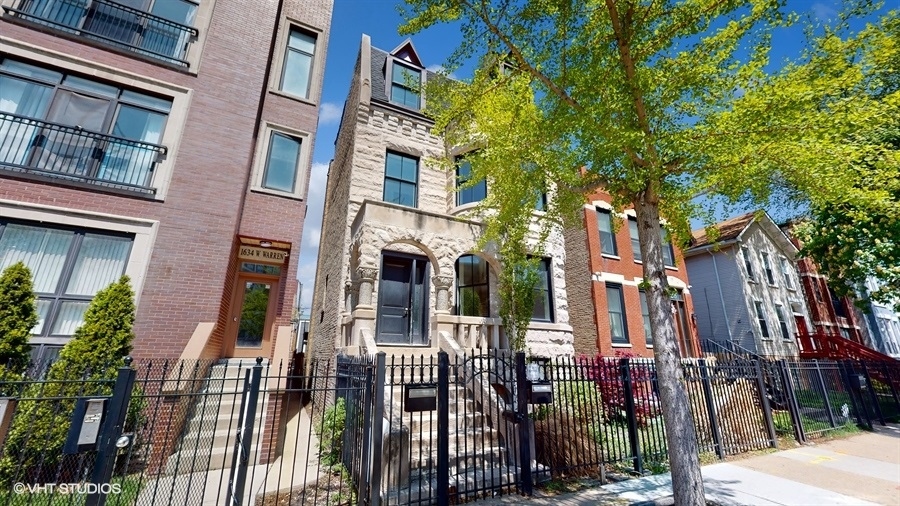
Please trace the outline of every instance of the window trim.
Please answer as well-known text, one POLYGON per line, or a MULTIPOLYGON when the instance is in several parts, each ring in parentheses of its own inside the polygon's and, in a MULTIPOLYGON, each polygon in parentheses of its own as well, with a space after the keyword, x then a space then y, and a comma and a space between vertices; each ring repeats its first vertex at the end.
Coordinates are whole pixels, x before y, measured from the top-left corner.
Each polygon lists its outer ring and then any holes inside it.
POLYGON ((650 317, 649 310, 649 304, 647 300, 646 291, 643 289, 639 289, 639 296, 642 314, 642 324, 644 328, 646 345, 649 347, 653 347, 653 340, 650 317), (643 312, 646 307, 646 314, 643 312))
POLYGON ((764 309, 761 301, 754 300, 754 305, 756 313, 756 317, 757 323, 760 328, 761 338, 767 340, 772 340, 771 334, 768 327, 768 323, 766 318, 764 309))
MULTIPOLYGON (((135 296, 135 304, 139 307, 142 291, 159 225, 158 221, 135 218, 126 216, 95 213, 80 210, 0 200, 0 215, 12 221, 40 224, 51 227, 70 227, 94 230, 112 234, 131 234, 133 238, 130 254, 126 264, 124 274, 129 276, 135 296)), ((63 345, 71 339, 70 337, 48 337, 44 338, 32 338, 32 344, 63 345)))
POLYGON ((741 252, 744 262, 745 273, 749 281, 756 282, 756 277, 753 268, 750 256, 750 249, 746 246, 740 246, 741 252))
POLYGON ((630 344, 630 340, 626 310, 623 285, 619 283, 606 282, 604 285, 605 289, 605 294, 607 301, 607 315, 609 322, 610 342, 614 344, 630 344), (618 290, 619 300, 621 310, 620 314, 623 332, 622 340, 616 340, 616 336, 613 335, 612 317, 610 307, 609 292, 610 288, 618 290))
POLYGON ((552 257, 540 257, 538 262, 541 267, 546 270, 547 276, 547 285, 546 289, 536 287, 535 290, 539 289, 546 294, 547 307, 549 308, 549 312, 548 319, 543 319, 535 318, 533 310, 530 321, 535 322, 555 323, 556 314, 554 302, 554 289, 552 265, 552 257))
POLYGON ((410 207, 399 203, 389 201, 385 199, 385 183, 389 177, 391 180, 403 182, 408 184, 410 182, 387 176, 388 155, 393 154, 404 158, 413 159, 416 161, 416 176, 414 200, 413 204, 411 208, 418 209, 418 200, 421 183, 421 158, 417 156, 395 150, 387 149, 385 152, 383 167, 382 190, 382 201, 390 204, 399 205, 405 207, 410 207))
POLYGON ((791 267, 785 257, 779 257, 779 262, 782 275, 784 282, 785 287, 790 290, 795 290, 796 286, 793 280, 791 267))
MULTIPOLYGON (((401 107, 405 109, 421 112, 425 107, 425 100, 422 92, 417 93, 418 97, 418 107, 411 107, 403 103, 397 102, 393 100, 393 85, 394 87, 393 75, 394 63, 411 71, 418 72, 419 76, 419 83, 423 91, 425 82, 426 69, 417 67, 416 65, 403 59, 392 55, 387 55, 385 67, 385 93, 388 102, 394 106, 401 107)), ((395 83, 404 89, 411 92, 412 88, 408 88, 403 84, 395 83)))
POLYGON ((282 97, 316 106, 321 102, 322 74, 324 69, 327 40, 322 30, 303 22, 296 18, 289 16, 282 16, 279 22, 279 30, 276 42, 280 57, 273 59, 271 72, 269 77, 268 92, 282 97), (291 28, 295 28, 314 36, 316 40, 315 51, 311 64, 310 79, 308 90, 308 97, 303 97, 281 90, 281 84, 291 28))
POLYGON ((455 262, 454 269, 456 289, 456 314, 459 316, 469 316, 489 318, 491 310, 490 289, 490 266, 485 259, 473 253, 467 253, 458 257, 455 262), (462 304, 461 289, 466 288, 480 287, 485 286, 488 296, 487 305, 486 303, 487 314, 483 315, 464 315, 462 312, 462 304), (485 264, 485 278, 483 283, 464 285, 460 275, 460 260, 467 257, 473 257, 478 259, 485 264))
POLYGON ((776 315, 782 335, 783 340, 788 341, 792 340, 792 338, 789 327, 784 315, 784 308, 782 304, 777 304, 776 302, 775 307, 776 315))
POLYGON ((631 242, 633 257, 634 261, 637 262, 642 263, 642 254, 640 250, 639 233, 638 229, 637 218, 629 215, 627 218, 629 230, 629 235, 631 242))
POLYGON ((760 254, 762 259, 763 269, 767 281, 770 286, 777 286, 775 280, 774 272, 771 265, 770 256, 767 252, 761 252, 760 254))
MULTIPOLYGON (((172 103, 159 144, 167 147, 167 153, 159 162, 155 169, 150 185, 156 190, 155 194, 145 196, 147 200, 166 201, 177 160, 178 149, 185 127, 193 90, 151 78, 143 75, 135 74, 43 48, 38 48, 16 40, 0 36, 6 58, 21 60, 33 65, 80 75, 94 81, 107 82, 123 88, 151 94, 171 99, 172 103)), ((90 188, 100 192, 104 187, 91 184, 90 188)), ((65 180, 54 180, 66 185, 65 180)))
POLYGON ((477 185, 464 189, 460 189, 461 186, 471 180, 471 162, 467 162, 464 156, 460 155, 455 158, 455 180, 456 206, 458 207, 466 205, 475 204, 484 200, 487 196, 487 183, 486 179, 481 179, 477 185), (480 186, 484 186, 484 198, 478 200, 474 200, 466 202, 461 202, 463 193, 465 191, 470 191, 479 188, 480 186), (469 163, 469 176, 465 180, 461 179, 460 172, 460 168, 463 163, 469 163))
POLYGON ((601 255, 604 255, 618 257, 619 255, 618 247, 616 239, 616 235, 613 224, 613 211, 599 207, 595 207, 596 213, 598 236, 600 247, 600 251, 601 255), (603 236, 604 232, 601 228, 601 216, 606 216, 608 220, 610 229, 609 234, 612 244, 612 252, 604 251, 603 236))
POLYGON ((260 132, 260 138, 257 142, 255 161, 253 166, 251 191, 290 198, 298 200, 306 200, 308 180, 310 169, 311 134, 305 132, 265 121, 264 127, 260 132), (263 183, 268 163, 268 157, 271 146, 272 135, 276 133, 300 140, 300 153, 297 168, 297 177, 295 183, 295 188, 293 192, 288 192, 264 187, 263 183))

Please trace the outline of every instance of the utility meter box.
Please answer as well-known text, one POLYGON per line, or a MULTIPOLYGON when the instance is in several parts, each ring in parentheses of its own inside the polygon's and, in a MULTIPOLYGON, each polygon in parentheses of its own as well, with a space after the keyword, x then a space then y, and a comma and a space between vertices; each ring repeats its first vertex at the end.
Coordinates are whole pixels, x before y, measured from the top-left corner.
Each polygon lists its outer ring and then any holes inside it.
POLYGON ((527 398, 529 404, 551 404, 553 401, 553 388, 552 383, 548 380, 527 381, 527 398))
POLYGON ((74 454, 95 449, 97 444, 105 413, 108 398, 77 398, 75 409, 71 419, 71 423, 67 437, 63 447, 63 454, 74 454))
POLYGON ((437 407, 437 385, 433 383, 421 383, 417 384, 410 384, 404 385, 404 412, 413 412, 434 411, 437 407))

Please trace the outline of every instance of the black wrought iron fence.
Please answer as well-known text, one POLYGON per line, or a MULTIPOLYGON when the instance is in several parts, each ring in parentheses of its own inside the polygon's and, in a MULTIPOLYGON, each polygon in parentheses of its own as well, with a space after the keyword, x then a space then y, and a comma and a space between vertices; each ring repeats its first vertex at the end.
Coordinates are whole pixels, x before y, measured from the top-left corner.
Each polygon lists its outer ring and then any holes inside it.
POLYGON ((75 126, 69 126, 7 113, 0 113, 0 165, 12 169, 97 184, 103 186, 152 193, 151 180, 154 171, 166 149, 162 146, 85 130, 75 126))
POLYGON ((136 53, 181 66, 187 66, 187 54, 189 46, 199 34, 195 28, 110 0, 77 1, 67 0, 22 0, 14 7, 3 7, 7 11, 27 20, 80 36, 96 40, 136 53))

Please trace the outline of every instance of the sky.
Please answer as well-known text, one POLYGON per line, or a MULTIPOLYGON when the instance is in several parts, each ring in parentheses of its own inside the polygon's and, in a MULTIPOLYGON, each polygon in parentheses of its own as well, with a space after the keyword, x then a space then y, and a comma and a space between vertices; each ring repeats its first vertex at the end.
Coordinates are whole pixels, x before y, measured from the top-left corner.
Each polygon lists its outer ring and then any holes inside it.
MULTIPOLYGON (((359 49, 362 34, 369 34, 374 47, 389 51, 401 44, 407 37, 398 35, 397 28, 403 23, 397 7, 400 0, 335 0, 328 47, 318 126, 314 148, 312 173, 309 185, 308 208, 303 230, 297 277, 302 285, 300 300, 301 313, 306 314, 310 307, 313 292, 328 164, 334 154, 334 144, 344 102, 348 92, 352 73, 359 49)), ((425 66, 434 71, 445 61, 460 41, 461 35, 454 25, 438 25, 412 37, 414 45, 425 66)), ((840 0, 789 0, 789 5, 799 12, 804 12, 814 19, 825 20, 835 17, 840 0)), ((780 34, 773 41, 772 61, 775 66, 786 57, 796 54, 801 44, 801 34, 797 29, 780 34)), ((722 220, 742 211, 737 210, 723 211, 719 214, 722 220)), ((888 0, 895 8, 900 6, 900 0, 888 0)))

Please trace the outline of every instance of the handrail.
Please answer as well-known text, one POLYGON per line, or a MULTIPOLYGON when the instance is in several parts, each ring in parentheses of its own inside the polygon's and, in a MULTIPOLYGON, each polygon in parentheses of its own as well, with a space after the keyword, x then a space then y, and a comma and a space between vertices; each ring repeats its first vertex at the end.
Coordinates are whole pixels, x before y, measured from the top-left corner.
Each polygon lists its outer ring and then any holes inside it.
POLYGON ((183 66, 188 66, 186 59, 188 45, 200 34, 196 28, 109 0, 94 0, 90 3, 83 4, 58 0, 45 1, 21 0, 17 8, 3 7, 5 11, 27 20, 51 26, 64 31, 94 38, 118 46, 123 46, 131 51, 183 66))
POLYGON ((797 333, 797 339, 800 350, 801 357, 835 359, 845 359, 897 362, 894 358, 836 334, 822 332, 808 333, 797 333))
POLYGON ((86 130, 77 126, 70 126, 14 114, 0 112, 0 165, 17 168, 25 172, 31 172, 98 184, 108 187, 139 191, 143 193, 155 193, 155 189, 150 186, 154 170, 167 151, 165 146, 86 130))

